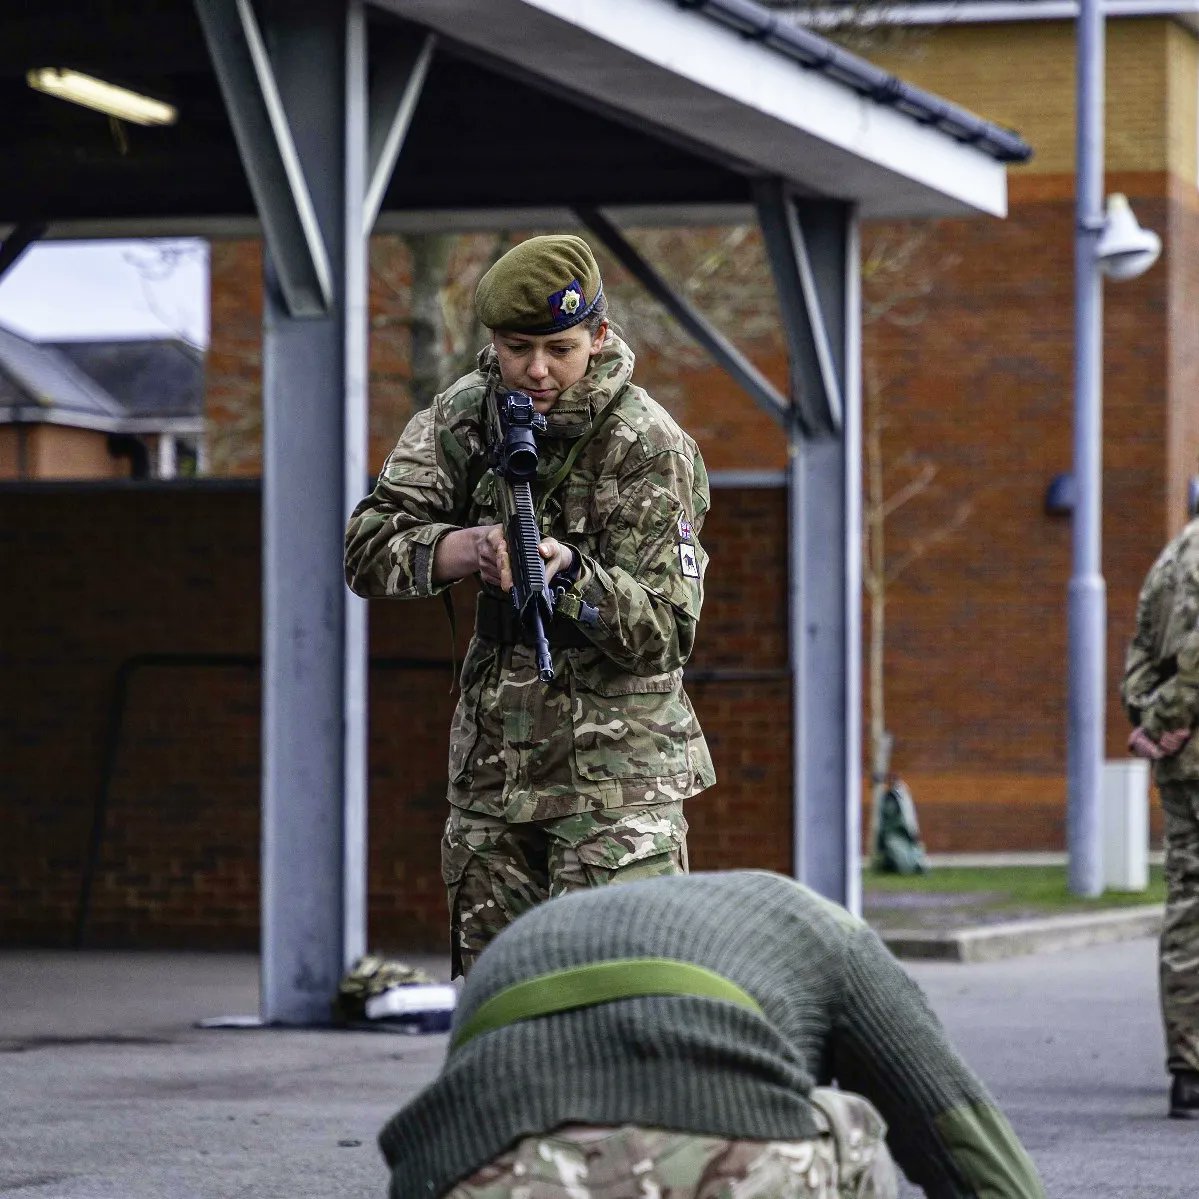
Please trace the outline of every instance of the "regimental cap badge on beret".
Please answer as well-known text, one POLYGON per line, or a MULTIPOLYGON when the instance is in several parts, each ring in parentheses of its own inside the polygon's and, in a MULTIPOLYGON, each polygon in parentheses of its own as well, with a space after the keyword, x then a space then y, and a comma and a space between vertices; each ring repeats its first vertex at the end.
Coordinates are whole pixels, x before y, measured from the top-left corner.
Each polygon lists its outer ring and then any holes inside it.
POLYGON ((547 300, 551 318, 555 325, 560 324, 563 320, 575 317, 581 308, 586 308, 586 301, 582 286, 577 279, 573 279, 567 287, 550 295, 547 300))

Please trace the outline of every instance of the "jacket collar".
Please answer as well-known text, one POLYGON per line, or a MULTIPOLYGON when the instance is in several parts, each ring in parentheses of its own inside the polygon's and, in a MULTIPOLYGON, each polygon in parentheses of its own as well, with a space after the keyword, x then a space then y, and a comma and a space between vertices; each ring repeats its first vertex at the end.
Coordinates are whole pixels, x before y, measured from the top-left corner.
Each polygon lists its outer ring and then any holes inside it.
MULTIPOLYGON (((611 398, 630 381, 636 359, 629 346, 618 336, 610 331, 602 349, 591 361, 588 371, 582 379, 562 392, 554 406, 547 415, 547 436, 574 440, 588 431, 598 413, 611 398)), ((487 394, 489 402, 492 394, 502 386, 494 348, 488 344, 478 355, 478 368, 487 375, 488 383, 487 394)))

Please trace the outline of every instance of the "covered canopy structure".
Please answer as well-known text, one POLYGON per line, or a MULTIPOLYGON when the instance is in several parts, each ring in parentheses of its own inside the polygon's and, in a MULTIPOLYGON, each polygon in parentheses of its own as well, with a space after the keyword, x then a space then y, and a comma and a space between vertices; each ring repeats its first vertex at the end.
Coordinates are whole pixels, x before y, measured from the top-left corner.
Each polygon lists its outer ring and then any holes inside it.
POLYGON ((344 520, 366 481, 367 241, 371 229, 586 225, 778 421, 789 448, 795 875, 850 908, 857 907, 859 779, 859 344, 857 230, 860 218, 1005 214, 1005 164, 1028 156, 1020 138, 890 76, 748 0, 358 0, 67 0, 7 17, 0 57, 0 93, 8 100, 0 271, 38 236, 263 233, 267 253, 264 340, 263 1020, 291 1024, 321 1022, 342 967, 365 947, 366 608, 343 588, 340 564, 344 520), (620 234, 626 223, 740 220, 757 216, 769 251, 790 347, 792 386, 782 395, 702 315, 674 293, 620 234), (178 122, 153 129, 115 124, 27 89, 27 71, 70 67, 177 105, 178 122))

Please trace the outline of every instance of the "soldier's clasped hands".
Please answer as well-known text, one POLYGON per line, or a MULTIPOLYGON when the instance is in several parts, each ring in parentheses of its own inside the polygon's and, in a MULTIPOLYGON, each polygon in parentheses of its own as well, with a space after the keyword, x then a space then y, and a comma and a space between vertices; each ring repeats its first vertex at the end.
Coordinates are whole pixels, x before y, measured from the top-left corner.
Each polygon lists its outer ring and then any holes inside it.
POLYGON ((1150 760, 1157 760, 1177 754, 1190 738, 1191 732, 1189 728, 1170 730, 1163 734, 1155 741, 1143 727, 1137 727, 1129 737, 1127 748, 1135 756, 1150 760))

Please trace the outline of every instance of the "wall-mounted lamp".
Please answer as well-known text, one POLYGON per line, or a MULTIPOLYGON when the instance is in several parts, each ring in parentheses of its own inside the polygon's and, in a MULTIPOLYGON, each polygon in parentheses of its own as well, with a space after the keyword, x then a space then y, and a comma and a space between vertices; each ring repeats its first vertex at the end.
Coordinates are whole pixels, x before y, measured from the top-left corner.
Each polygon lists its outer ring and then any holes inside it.
POLYGON ((1140 226, 1125 195, 1121 193, 1114 193, 1107 198, 1106 213, 1103 229, 1096 246, 1095 253, 1101 269, 1110 278, 1119 281, 1135 278, 1150 268, 1160 255, 1162 244, 1159 235, 1140 226))
POLYGON ((171 105, 76 71, 58 68, 38 68, 28 72, 26 78, 30 88, 95 110, 131 123, 148 126, 175 124, 178 114, 177 109, 171 105))
POLYGON ((1076 501, 1076 489, 1073 473, 1066 472, 1055 475, 1046 488, 1044 499, 1044 509, 1047 515, 1055 516, 1072 515, 1076 501))

